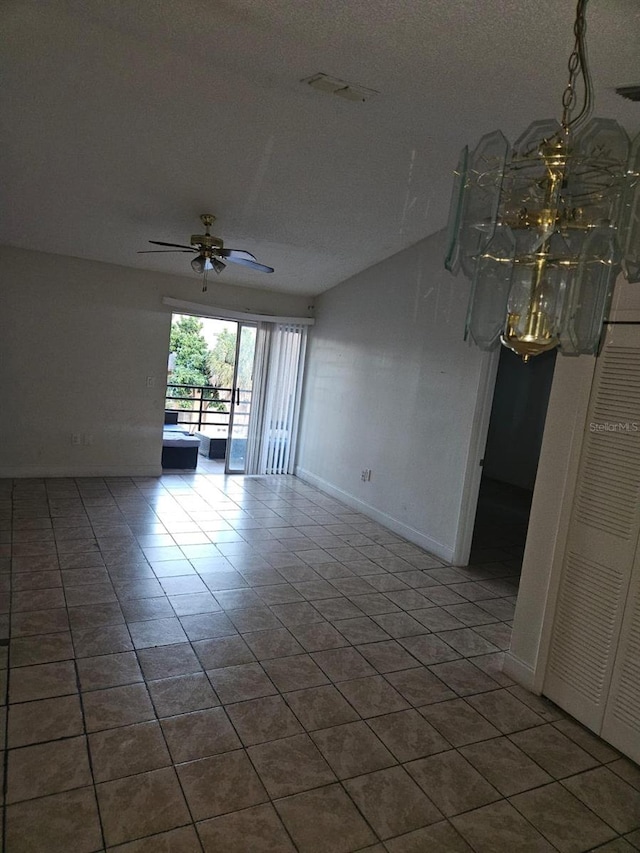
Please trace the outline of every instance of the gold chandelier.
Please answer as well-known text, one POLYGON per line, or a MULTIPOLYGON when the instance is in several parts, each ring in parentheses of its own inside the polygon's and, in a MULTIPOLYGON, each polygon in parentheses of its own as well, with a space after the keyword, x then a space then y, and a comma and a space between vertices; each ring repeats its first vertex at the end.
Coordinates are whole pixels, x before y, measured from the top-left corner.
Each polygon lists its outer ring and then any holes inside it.
POLYGON ((631 143, 624 129, 613 119, 591 118, 594 91, 586 61, 586 0, 578 0, 574 27, 575 45, 568 62, 569 78, 562 99, 562 120, 541 120, 533 123, 511 147, 499 129, 483 137, 473 152, 464 147, 456 170, 449 222, 446 268, 455 274, 460 269, 473 282, 464 336, 486 351, 501 343, 525 359, 555 348, 568 355, 596 352, 617 276, 622 268, 629 282, 640 282, 640 135, 631 143), (577 87, 581 82, 582 97, 579 109, 577 87))

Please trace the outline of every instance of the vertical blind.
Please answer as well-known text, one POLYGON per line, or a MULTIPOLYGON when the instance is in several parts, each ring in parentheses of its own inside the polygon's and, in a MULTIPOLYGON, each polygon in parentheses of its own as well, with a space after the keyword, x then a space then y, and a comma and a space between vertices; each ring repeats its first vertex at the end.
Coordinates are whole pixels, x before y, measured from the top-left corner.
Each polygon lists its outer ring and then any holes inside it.
POLYGON ((254 366, 254 404, 250 417, 247 463, 246 473, 251 474, 293 474, 307 337, 307 325, 293 322, 278 323, 260 322, 258 328, 254 366))

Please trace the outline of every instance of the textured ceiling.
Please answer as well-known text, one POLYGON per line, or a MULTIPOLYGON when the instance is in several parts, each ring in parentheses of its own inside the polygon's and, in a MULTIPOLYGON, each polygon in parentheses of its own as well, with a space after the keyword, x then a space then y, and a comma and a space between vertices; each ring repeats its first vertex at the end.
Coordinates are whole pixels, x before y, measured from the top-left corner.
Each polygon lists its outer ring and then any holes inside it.
MULTIPOLYGON (((4 136, 0 169, 6 207, 0 225, 0 243, 192 276, 187 254, 136 255, 149 238, 181 243, 200 230, 197 214, 211 211, 219 218, 213 230, 232 248, 247 248, 277 271, 271 276, 228 266, 225 282, 314 295, 445 226, 453 168, 462 145, 499 126, 513 140, 533 119, 558 116, 572 36, 574 0, 258 0, 5 0, 0 15, 5 44, 2 60, 1 115, 4 136), (316 91, 298 81, 319 71, 380 91, 366 103, 352 103, 316 91)), ((636 0, 592 0, 588 10, 590 59, 596 90, 596 114, 618 119, 632 134, 640 130, 640 105, 621 100, 613 87, 640 82, 640 2, 636 0)))

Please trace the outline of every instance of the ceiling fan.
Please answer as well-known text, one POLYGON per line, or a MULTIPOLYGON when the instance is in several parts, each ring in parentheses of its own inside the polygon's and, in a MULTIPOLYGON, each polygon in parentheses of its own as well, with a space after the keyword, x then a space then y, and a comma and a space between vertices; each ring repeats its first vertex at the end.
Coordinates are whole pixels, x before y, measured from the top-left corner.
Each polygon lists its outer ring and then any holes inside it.
POLYGON ((236 249, 225 249, 221 239, 210 234, 210 230, 216 217, 211 214, 201 214, 200 219, 205 229, 205 235, 191 235, 190 246, 150 240, 150 244, 171 247, 167 249, 138 251, 138 253, 187 252, 195 255, 191 262, 191 267, 195 272, 204 274, 203 292, 207 290, 206 275, 208 271, 213 269, 218 274, 222 272, 228 263, 240 264, 261 272, 274 273, 274 268, 258 263, 254 255, 247 251, 236 249))

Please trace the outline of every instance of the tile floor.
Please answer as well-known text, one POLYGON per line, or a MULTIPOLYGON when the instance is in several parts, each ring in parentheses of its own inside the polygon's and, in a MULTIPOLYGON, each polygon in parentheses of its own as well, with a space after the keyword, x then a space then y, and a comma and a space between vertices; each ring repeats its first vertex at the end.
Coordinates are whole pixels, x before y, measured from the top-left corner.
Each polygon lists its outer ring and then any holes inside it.
POLYGON ((491 541, 481 542, 470 568, 452 568, 293 477, 250 478, 194 474, 148 479, 96 479, 5 482, 0 484, 1 652, 4 793, 3 836, 7 853, 87 853, 106 850, 124 853, 351 853, 422 853, 426 851, 631 851, 640 849, 640 770, 551 705, 514 685, 501 672, 502 652, 508 645, 517 584, 517 551, 494 530, 491 541))

